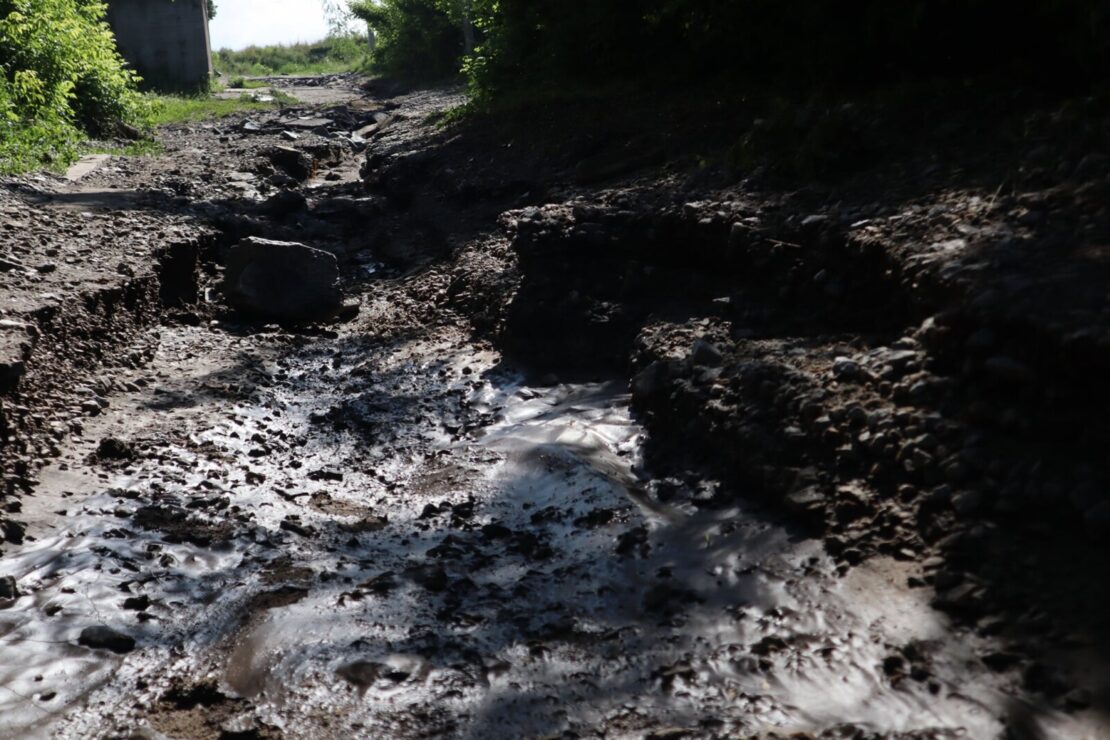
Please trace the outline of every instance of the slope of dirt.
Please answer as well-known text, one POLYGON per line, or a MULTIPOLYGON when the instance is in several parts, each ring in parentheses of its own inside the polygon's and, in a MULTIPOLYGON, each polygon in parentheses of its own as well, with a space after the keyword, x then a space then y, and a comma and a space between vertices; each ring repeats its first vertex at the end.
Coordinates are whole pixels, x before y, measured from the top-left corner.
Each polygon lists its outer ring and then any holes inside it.
POLYGON ((4 321, 19 359, 4 395, 8 507, 0 585, 0 734, 24 737, 1099 737, 1107 732, 1102 616, 1105 552, 1105 317, 1106 164, 1029 113, 1038 144, 1060 154, 1058 171, 1023 175, 1025 145, 943 150, 927 168, 891 144, 878 165, 790 188, 792 164, 752 163, 739 175, 704 152, 730 146, 732 111, 707 106, 571 104, 540 119, 449 122, 447 112, 465 100, 457 90, 399 91, 339 77, 314 85, 317 104, 164 129, 164 156, 112 159, 76 184, 33 177, 0 187, 0 208, 15 219, 4 321), (218 284, 226 249, 243 236, 299 240, 337 256, 348 307, 332 324, 251 325, 223 306, 218 284))

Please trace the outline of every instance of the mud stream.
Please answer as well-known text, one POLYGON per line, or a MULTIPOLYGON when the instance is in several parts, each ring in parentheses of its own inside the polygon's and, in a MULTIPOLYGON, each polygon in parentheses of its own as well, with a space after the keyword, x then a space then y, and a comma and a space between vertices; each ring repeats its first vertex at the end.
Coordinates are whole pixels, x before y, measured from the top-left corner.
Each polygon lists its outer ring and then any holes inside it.
POLYGON ((691 512, 657 503, 637 455, 641 436, 620 385, 531 387, 492 350, 453 326, 429 329, 392 343, 375 342, 364 322, 325 335, 247 334, 206 327, 162 327, 153 365, 117 382, 125 387, 67 448, 23 507, 33 540, 4 556, 0 576, 14 577, 20 595, 0 611, 0 737, 412 737, 646 736, 728 736, 769 731, 823 730, 847 721, 875 732, 927 731, 923 736, 996 737, 1010 706, 996 679, 974 657, 981 644, 954 636, 923 590, 907 588, 908 564, 879 560, 839 578, 819 545, 741 511, 691 512), (135 640, 134 649, 119 654, 81 639, 82 631, 100 624, 135 640))

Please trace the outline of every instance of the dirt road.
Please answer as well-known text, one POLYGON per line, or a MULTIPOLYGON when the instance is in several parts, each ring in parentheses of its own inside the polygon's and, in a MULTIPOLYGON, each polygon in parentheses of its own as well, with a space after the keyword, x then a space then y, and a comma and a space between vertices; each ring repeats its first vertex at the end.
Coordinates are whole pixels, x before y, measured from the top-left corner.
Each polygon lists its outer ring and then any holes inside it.
MULTIPOLYGON (((14 517, 27 528, 0 560, 0 687, 0 737, 476 737, 997 737, 1021 728, 1055 737, 1100 737, 1101 717, 1024 692, 1004 662, 1013 654, 996 633, 962 627, 932 606, 925 558, 877 555, 849 569, 816 538, 740 498, 705 508, 665 497, 644 458, 644 431, 631 410, 627 379, 576 381, 571 374, 536 379, 479 330, 490 317, 481 289, 483 251, 446 252, 481 230, 466 218, 435 223, 435 198, 418 194, 401 216, 363 185, 383 147, 394 157, 461 99, 457 92, 418 93, 384 101, 340 78, 309 108, 166 129, 166 153, 145 159, 113 158, 74 184, 46 181, 7 189, 14 208, 36 208, 44 219, 84 219, 144 243, 175 223, 177 242, 194 245, 195 274, 163 259, 159 285, 193 281, 196 301, 163 291, 158 320, 135 322, 117 340, 140 353, 133 363, 110 362, 78 388, 43 390, 59 417, 75 413, 81 424, 62 428, 14 517), (360 309, 341 322, 291 327, 245 322, 222 305, 218 280, 223 249, 251 234, 303 241, 338 255, 344 271, 344 292, 360 309), (302 184, 273 166, 272 149, 290 144, 314 155, 314 171, 302 184), (364 225, 387 222, 388 246, 364 225)), ((501 255, 504 241, 488 223, 485 247, 501 255)))

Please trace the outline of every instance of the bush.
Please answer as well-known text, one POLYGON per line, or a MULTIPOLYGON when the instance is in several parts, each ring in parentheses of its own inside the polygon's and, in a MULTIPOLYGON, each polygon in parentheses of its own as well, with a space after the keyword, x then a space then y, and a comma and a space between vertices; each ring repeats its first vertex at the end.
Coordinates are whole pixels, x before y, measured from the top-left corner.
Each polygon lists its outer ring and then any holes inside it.
POLYGON ((0 171, 11 172, 45 162, 65 163, 75 158, 76 144, 86 132, 97 136, 112 131, 119 122, 140 123, 148 110, 136 89, 138 78, 126 68, 116 49, 114 39, 104 20, 105 6, 93 0, 0 0, 0 171))
POLYGON ((362 65, 366 60, 368 49, 365 38, 357 36, 334 36, 319 42, 287 45, 254 46, 238 51, 223 49, 213 53, 213 64, 218 73, 232 77, 281 75, 286 74, 319 74, 351 71, 362 65))
POLYGON ((379 3, 369 0, 351 3, 351 12, 371 27, 377 36, 377 45, 371 57, 371 67, 373 71, 396 78, 421 81, 445 79, 460 74, 464 45, 460 18, 450 11, 457 5, 450 0, 385 0, 379 3))
POLYGON ((573 3, 562 0, 361 0, 352 9, 378 32, 381 42, 375 61, 386 73, 420 77, 430 63, 439 71, 464 65, 476 94, 490 96, 548 80, 591 84, 619 79, 668 84, 694 77, 786 86, 866 87, 918 78, 1002 75, 1057 87, 1098 84, 1110 67, 1110 0, 716 0, 595 0, 573 3), (481 35, 478 49, 463 61, 459 20, 465 2, 481 35))

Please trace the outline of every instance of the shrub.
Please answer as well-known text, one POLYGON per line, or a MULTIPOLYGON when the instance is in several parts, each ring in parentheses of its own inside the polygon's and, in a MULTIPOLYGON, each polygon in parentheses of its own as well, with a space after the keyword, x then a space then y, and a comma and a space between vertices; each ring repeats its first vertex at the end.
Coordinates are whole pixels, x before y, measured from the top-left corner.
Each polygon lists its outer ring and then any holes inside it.
POLYGON ((97 135, 109 132, 121 121, 142 122, 147 110, 144 101, 136 91, 137 77, 125 68, 104 19, 105 5, 94 0, 0 0, 0 127, 0 171, 21 170, 41 162, 65 163, 75 157, 75 145, 85 132, 97 135))
POLYGON ((458 75, 461 67, 464 44, 460 19, 452 10, 457 6, 453 0, 386 0, 380 2, 361 0, 350 5, 352 13, 371 27, 376 34, 377 44, 371 58, 371 67, 374 71, 396 78, 412 80, 436 80, 458 75))
POLYGON ((375 59, 384 73, 418 76, 432 63, 438 71, 464 65, 476 94, 490 96, 545 80, 594 83, 620 79, 667 84, 694 76, 791 86, 872 86, 915 78, 1002 75, 1057 87, 1099 84, 1110 67, 1110 0, 715 0, 595 0, 573 3, 562 0, 359 0, 352 9, 378 32, 381 42, 375 59), (459 21, 464 3, 479 30, 480 44, 469 58, 463 61, 459 21))
POLYGON ((237 51, 222 49, 213 54, 213 64, 218 73, 232 77, 281 75, 286 74, 315 74, 341 72, 354 70, 364 63, 368 52, 365 38, 351 35, 331 36, 321 42, 283 45, 253 46, 237 51))

